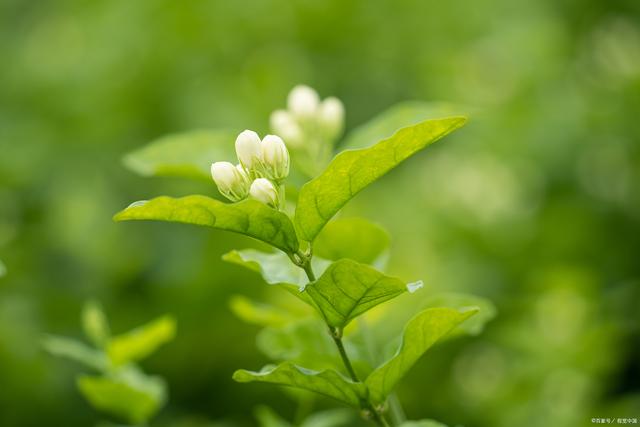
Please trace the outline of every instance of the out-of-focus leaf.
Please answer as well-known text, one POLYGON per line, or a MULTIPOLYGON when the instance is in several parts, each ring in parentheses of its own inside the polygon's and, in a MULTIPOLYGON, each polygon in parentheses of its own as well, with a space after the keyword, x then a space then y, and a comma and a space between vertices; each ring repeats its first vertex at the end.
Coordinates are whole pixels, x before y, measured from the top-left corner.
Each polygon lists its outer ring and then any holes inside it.
POLYGON ((162 407, 166 399, 166 386, 162 378, 145 375, 135 368, 130 368, 111 376, 91 376, 83 375, 78 378, 77 383, 79 389, 88 401, 97 409, 118 417, 132 424, 144 424, 162 407))
POLYGON ((403 127, 416 124, 428 119, 430 119, 455 116, 460 113, 461 108, 451 104, 445 103, 417 101, 406 101, 392 106, 367 122, 351 131, 341 144, 341 149, 356 149, 369 147, 376 142, 389 137, 397 130, 403 127))
POLYGON ((229 204, 208 197, 196 195, 180 198, 160 197, 147 201, 135 203, 114 216, 115 221, 136 220, 154 220, 176 222, 213 227, 246 235, 268 243, 288 253, 296 252, 299 245, 293 225, 288 217, 283 213, 275 210, 260 202, 248 199, 237 203, 229 204))
POLYGON ((293 427, 291 423, 288 422, 277 414, 274 410, 266 406, 263 405, 256 408, 254 412, 256 418, 260 427, 293 427))
POLYGON ((282 326, 294 320, 285 310, 266 304, 257 302, 240 295, 234 295, 229 302, 230 307, 233 313, 239 318, 248 323, 263 326, 282 326))
POLYGON ((434 420, 422 420, 418 421, 408 421, 402 424, 400 427, 447 427, 445 424, 438 422, 434 420))
POLYGON ((374 404, 381 404, 392 391, 396 385, 422 355, 434 344, 449 333, 458 325, 477 312, 476 308, 460 311, 449 308, 430 308, 421 312, 408 322, 403 333, 402 341, 398 350, 392 358, 374 370, 367 378, 365 382, 369 389, 371 398, 374 404))
POLYGON ((377 265, 384 264, 384 259, 387 255, 387 251, 390 241, 390 237, 386 230, 376 224, 361 218, 340 218, 328 223, 316 238, 314 246, 314 253, 319 256, 333 261, 345 258, 351 259, 361 263, 377 265))
POLYGON ((90 301, 84 304, 82 312, 82 325, 86 336, 98 347, 102 347, 106 344, 110 337, 110 332, 107 319, 100 305, 95 301, 90 301))
POLYGON ((231 161, 235 160, 234 143, 237 133, 226 130, 202 130, 184 133, 169 135, 156 140, 141 148, 127 154, 123 159, 124 164, 131 170, 143 176, 175 176, 200 179, 211 180, 210 169, 211 164, 216 161, 231 161))
POLYGON ((318 280, 308 286, 306 291, 314 301, 318 309, 328 325, 339 328, 345 327, 352 319, 374 307, 403 293, 408 290, 407 284, 396 278, 386 276, 373 268, 344 258, 331 264, 318 280))
POLYGON ((89 347, 83 343, 69 338, 48 335, 43 338, 42 343, 43 348, 52 355, 63 357, 76 361, 99 371, 104 371, 107 366, 107 359, 104 353, 95 349, 89 347))
POLYGON ((2 261, 0 259, 0 277, 6 275, 6 268, 2 261))
POLYGON ((346 427, 352 423, 354 418, 353 411, 346 409, 334 409, 314 413, 304 420, 301 427, 346 427))
POLYGON ((322 174, 305 184, 300 191, 295 214, 295 222, 297 229, 304 240, 312 242, 328 221, 352 198, 359 192, 411 156, 441 138, 464 125, 466 117, 450 117, 436 120, 428 120, 413 126, 402 128, 389 138, 384 140, 369 148, 343 151, 334 158, 322 174))
POLYGON ((169 316, 164 316, 121 335, 113 337, 108 344, 107 349, 108 356, 114 365, 120 365, 143 359, 151 354, 161 345, 173 339, 176 331, 176 324, 174 319, 169 316))
POLYGON ((460 335, 470 335, 475 336, 480 334, 483 330, 486 324, 496 316, 496 306, 488 299, 468 294, 456 293, 440 293, 427 298, 425 308, 438 307, 447 307, 456 309, 460 309, 473 306, 479 309, 478 313, 466 321, 458 325, 448 336, 449 337, 460 335))
POLYGON ((268 366, 258 372, 239 370, 234 373, 233 379, 239 382, 262 382, 288 386, 309 390, 338 400, 357 408, 366 396, 366 386, 362 383, 355 383, 333 370, 314 371, 286 362, 276 366, 268 366))

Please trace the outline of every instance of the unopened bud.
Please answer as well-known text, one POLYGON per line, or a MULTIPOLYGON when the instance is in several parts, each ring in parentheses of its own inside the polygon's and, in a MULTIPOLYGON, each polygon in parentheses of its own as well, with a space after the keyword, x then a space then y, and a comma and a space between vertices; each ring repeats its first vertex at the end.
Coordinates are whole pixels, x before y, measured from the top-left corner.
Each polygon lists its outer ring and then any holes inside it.
POLYGON ((289 146, 294 147, 299 147, 302 143, 303 134, 299 125, 294 118, 289 112, 282 110, 275 110, 270 117, 270 127, 274 133, 280 135, 289 146))
POLYGON ((289 94, 287 102, 289 111, 295 115, 302 118, 311 118, 316 112, 319 105, 319 96, 315 90, 305 85, 298 85, 292 89, 292 90, 289 94))
POLYGON ((318 117, 319 121, 326 131, 330 138, 335 138, 341 133, 344 125, 344 107, 341 101, 334 97, 327 97, 320 105, 318 113, 318 117))
POLYGON ((274 207, 278 207, 278 193, 275 187, 268 179, 264 178, 259 178, 254 180, 250 188, 250 193, 251 197, 261 202, 274 207))
POLYGON ((248 196, 249 190, 249 178, 241 167, 240 168, 228 162, 217 162, 212 164, 211 169, 211 173, 220 193, 229 199, 234 202, 242 200, 248 196))
POLYGON ((267 177, 277 182, 282 180, 288 176, 289 172, 289 154, 283 141, 280 137, 273 135, 267 135, 262 141, 263 164, 265 173, 267 177))
POLYGON ((241 133, 238 136, 235 143, 236 153, 239 160, 243 167, 248 171, 253 169, 260 168, 262 157, 261 142, 257 132, 246 130, 241 133))

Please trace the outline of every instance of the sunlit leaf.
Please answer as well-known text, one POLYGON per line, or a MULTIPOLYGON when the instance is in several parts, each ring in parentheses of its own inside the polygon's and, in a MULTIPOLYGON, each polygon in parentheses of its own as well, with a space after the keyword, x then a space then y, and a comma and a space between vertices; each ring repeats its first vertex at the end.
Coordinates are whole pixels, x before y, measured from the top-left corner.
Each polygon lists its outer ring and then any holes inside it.
POLYGON ((295 222, 300 235, 305 240, 312 242, 328 221, 355 195, 409 157, 441 138, 459 128, 467 121, 464 117, 452 117, 442 119, 430 120, 398 130, 394 135, 369 148, 343 151, 334 158, 323 173, 303 186, 299 195, 295 215, 295 222))
POLYGON ((46 351, 55 356, 67 358, 83 364, 99 371, 105 370, 107 366, 107 359, 103 352, 92 348, 79 341, 63 337, 48 335, 42 339, 42 346, 46 351))
POLYGON ((478 311, 476 308, 460 311, 449 308, 430 308, 423 311, 409 321, 404 330, 402 341, 398 350, 392 358, 374 370, 367 378, 365 382, 369 388, 371 399, 376 404, 381 404, 392 391, 397 384, 423 354, 434 344, 449 333, 457 326, 478 311))
POLYGON ((361 218, 340 218, 328 223, 316 238, 314 246, 314 253, 321 257, 332 260, 337 260, 345 258, 352 259, 358 262, 383 267, 384 261, 390 241, 390 236, 383 228, 376 224, 361 218))
POLYGON ((255 372, 244 370, 239 370, 234 373, 233 379, 239 382, 262 382, 294 387, 312 391, 336 399, 354 407, 359 407, 361 401, 366 395, 366 386, 362 383, 355 383, 333 370, 314 371, 286 362, 277 366, 267 366, 259 372, 255 372))
POLYGON ((113 364, 119 365, 143 359, 155 351, 158 347, 174 338, 176 330, 175 320, 172 317, 164 316, 121 335, 113 337, 110 341, 107 347, 107 352, 113 364))
POLYGON ((308 286, 306 291, 315 302, 318 309, 328 325, 335 327, 342 328, 357 316, 378 305, 399 295, 408 290, 406 283, 396 278, 390 277, 383 274, 371 267, 351 260, 344 259, 332 263, 318 280, 308 286))
POLYGON ((229 302, 230 307, 233 313, 239 318, 245 322, 261 326, 281 326, 291 322, 293 318, 287 311, 274 306, 254 301, 246 297, 239 295, 234 295, 229 302))
POLYGON ((82 324, 85 334, 96 346, 100 347, 104 346, 110 337, 109 325, 105 315, 102 309, 98 303, 94 301, 89 301, 84 306, 82 312, 82 324))
POLYGON ((345 408, 346 409, 336 409, 317 412, 307 417, 301 425, 301 427, 346 427, 352 425, 354 418, 353 412, 345 408))
POLYGON ((97 409, 118 417, 132 424, 139 424, 146 423, 162 406, 166 399, 166 386, 162 378, 145 375, 138 370, 133 368, 122 371, 115 375, 109 376, 91 376, 83 375, 78 378, 77 384, 79 389, 88 401, 97 409))
POLYGON ((194 195, 181 198, 159 197, 148 201, 135 203, 129 207, 115 215, 114 219, 118 221, 133 220, 154 220, 185 223, 206 226, 238 233, 252 237, 272 245, 288 253, 295 252, 298 248, 298 242, 293 225, 286 215, 254 200, 245 200, 241 202, 230 204, 199 195, 194 195))
POLYGON ((226 130, 202 130, 184 133, 169 135, 154 141, 145 146, 126 155, 123 160, 126 167, 143 176, 175 176, 211 180, 210 169, 211 164, 216 161, 235 161, 234 142, 238 133, 226 130))
POLYGON ((496 307, 492 302, 485 298, 473 295, 460 293, 441 293, 429 297, 426 300, 425 308, 430 307, 447 307, 456 309, 460 309, 473 306, 479 309, 478 313, 459 325, 447 336, 468 335, 477 336, 484 330, 485 325, 496 316, 496 307))

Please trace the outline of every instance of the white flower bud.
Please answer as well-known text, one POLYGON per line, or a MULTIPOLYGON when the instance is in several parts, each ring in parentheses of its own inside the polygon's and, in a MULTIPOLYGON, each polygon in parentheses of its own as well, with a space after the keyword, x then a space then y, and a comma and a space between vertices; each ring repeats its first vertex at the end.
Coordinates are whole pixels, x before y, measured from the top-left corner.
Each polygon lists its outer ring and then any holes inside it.
POLYGON ((262 141, 263 164, 265 173, 267 177, 277 182, 282 180, 288 176, 289 172, 289 154, 285 145, 282 139, 275 135, 267 135, 262 141))
POLYGON ((320 105, 318 113, 318 118, 321 125, 325 128, 328 135, 332 138, 334 138, 338 136, 342 130, 344 125, 344 107, 341 101, 334 97, 327 97, 320 105))
POLYGON ((299 125, 291 114, 283 110, 275 110, 270 117, 270 125, 273 132, 281 136, 289 146, 296 147, 300 146, 302 142, 303 134, 299 125))
POLYGON ((262 160, 262 152, 260 139, 257 133, 249 130, 246 130, 241 133, 238 136, 235 143, 236 153, 239 160, 243 167, 248 171, 260 168, 262 160))
POLYGON ((287 104, 290 112, 295 115, 302 118, 310 118, 316 113, 320 101, 317 92, 313 89, 304 85, 298 85, 292 89, 288 96, 287 104))
POLYGON ((249 179, 244 170, 228 162, 216 162, 211 165, 211 173, 220 193, 229 199, 234 202, 241 200, 247 197, 249 192, 249 179))
POLYGON ((259 178, 254 180, 250 188, 250 193, 251 197, 261 202, 274 207, 278 207, 278 193, 275 187, 268 179, 264 178, 259 178))

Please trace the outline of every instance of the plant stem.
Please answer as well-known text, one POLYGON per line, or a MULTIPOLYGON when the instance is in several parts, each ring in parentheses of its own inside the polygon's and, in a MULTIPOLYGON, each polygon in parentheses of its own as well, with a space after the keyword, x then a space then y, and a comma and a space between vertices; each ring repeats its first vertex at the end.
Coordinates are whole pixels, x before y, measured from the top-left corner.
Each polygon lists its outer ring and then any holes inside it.
POLYGON ((352 366, 347 354, 343 343, 341 338, 342 332, 341 330, 331 328, 331 334, 333 339, 337 347, 344 365, 351 378, 355 382, 360 382, 360 381, 352 366))

